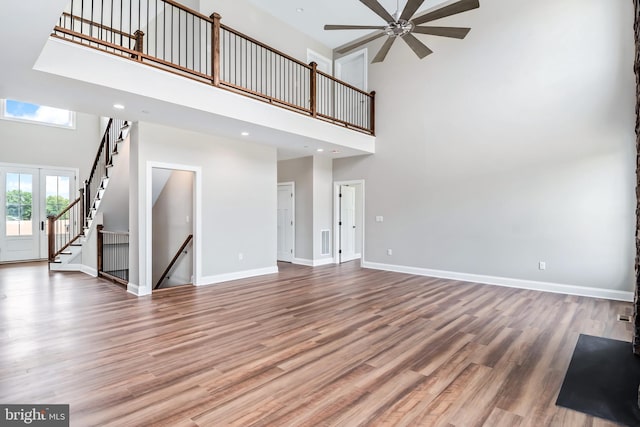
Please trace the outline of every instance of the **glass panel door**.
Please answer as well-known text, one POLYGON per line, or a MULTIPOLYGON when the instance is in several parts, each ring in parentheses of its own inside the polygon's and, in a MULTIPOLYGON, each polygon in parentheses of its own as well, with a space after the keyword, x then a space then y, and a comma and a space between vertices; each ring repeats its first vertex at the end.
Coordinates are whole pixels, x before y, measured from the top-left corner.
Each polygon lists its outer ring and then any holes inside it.
MULTIPOLYGON (((72 171, 56 170, 41 170, 41 186, 44 195, 42 200, 41 210, 42 214, 41 223, 41 237, 40 252, 41 258, 48 258, 48 233, 47 220, 48 216, 56 216, 69 206, 76 198, 74 173, 72 171)), ((75 218, 72 219, 67 215, 61 219, 63 226, 58 228, 59 231, 69 230, 69 220, 78 220, 75 218)))
POLYGON ((48 258, 47 215, 57 215, 68 206, 76 194, 75 183, 75 174, 73 170, 49 170, 38 168, 31 168, 8 165, 0 165, 0 218, 4 218, 0 223, 0 262, 44 259, 48 258))
POLYGON ((0 203, 0 214, 4 219, 1 230, 2 242, 0 242, 0 261, 8 261, 29 260, 39 258, 39 237, 37 220, 39 216, 38 191, 38 179, 39 173, 38 169, 24 168, 5 168, 0 175, 3 190, 2 203, 0 203))

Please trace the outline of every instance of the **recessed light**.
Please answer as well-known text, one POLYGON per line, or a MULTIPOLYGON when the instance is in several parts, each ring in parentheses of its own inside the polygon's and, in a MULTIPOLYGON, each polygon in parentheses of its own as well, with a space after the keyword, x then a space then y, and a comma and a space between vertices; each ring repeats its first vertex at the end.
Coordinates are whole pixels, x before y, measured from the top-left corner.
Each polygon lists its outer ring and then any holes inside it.
POLYGON ((324 152, 324 149, 320 148, 316 150, 318 151, 316 152, 324 152))
POLYGON ((341 152, 338 150, 333 150, 332 153, 337 154, 341 152))
POLYGON ((125 106, 121 104, 115 104, 114 103, 113 108, 121 110, 125 109, 125 106))
POLYGON ((245 131, 240 134, 243 136, 249 136, 250 134, 251 133, 245 131))
POLYGON ((298 8, 297 7, 296 12, 300 13, 304 12, 304 9, 302 8, 298 8))

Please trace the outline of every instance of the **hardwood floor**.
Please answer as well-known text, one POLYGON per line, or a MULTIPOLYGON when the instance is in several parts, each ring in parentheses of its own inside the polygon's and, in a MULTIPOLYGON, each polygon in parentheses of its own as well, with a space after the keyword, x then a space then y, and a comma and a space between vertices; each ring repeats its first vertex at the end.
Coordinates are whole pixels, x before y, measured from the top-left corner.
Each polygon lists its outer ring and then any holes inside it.
POLYGON ((157 291, 152 297, 135 298, 117 285, 77 273, 50 273, 45 264, 0 265, 0 403, 69 403, 72 426, 106 425, 121 426, 333 426, 384 425, 395 426, 609 426, 614 424, 555 406, 555 401, 579 333, 630 340, 631 325, 616 321, 617 313, 631 313, 631 304, 366 270, 353 264, 312 268, 282 264, 279 274, 199 288, 185 287, 157 291))

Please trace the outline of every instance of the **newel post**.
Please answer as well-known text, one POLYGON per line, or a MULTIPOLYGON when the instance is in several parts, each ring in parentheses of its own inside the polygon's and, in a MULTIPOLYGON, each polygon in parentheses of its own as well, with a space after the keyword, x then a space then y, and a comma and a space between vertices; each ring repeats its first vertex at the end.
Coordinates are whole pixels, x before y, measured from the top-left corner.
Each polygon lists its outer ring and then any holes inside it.
POLYGON ((311 69, 310 84, 310 105, 312 117, 317 117, 317 62, 310 62, 311 69))
POLYGON ((102 232, 104 227, 101 223, 96 226, 97 238, 97 266, 98 274, 103 271, 103 234, 102 232))
MULTIPOLYGON (((137 30, 134 34, 135 38, 135 43, 134 50, 140 53, 143 53, 144 41, 144 37, 145 33, 141 30, 137 30)), ((142 61, 142 57, 143 56, 139 55, 134 57, 140 61, 142 61)))
POLYGON ((48 250, 48 256, 49 262, 54 262, 55 260, 55 217, 56 216, 52 215, 47 216, 48 250))
POLYGON ((376 92, 372 90, 371 94, 370 103, 370 130, 372 135, 375 135, 375 104, 376 92))
POLYGON ((211 47, 212 45, 212 82, 214 86, 220 86, 220 43, 221 15, 217 13, 213 13, 210 17, 213 21, 212 34, 211 47))

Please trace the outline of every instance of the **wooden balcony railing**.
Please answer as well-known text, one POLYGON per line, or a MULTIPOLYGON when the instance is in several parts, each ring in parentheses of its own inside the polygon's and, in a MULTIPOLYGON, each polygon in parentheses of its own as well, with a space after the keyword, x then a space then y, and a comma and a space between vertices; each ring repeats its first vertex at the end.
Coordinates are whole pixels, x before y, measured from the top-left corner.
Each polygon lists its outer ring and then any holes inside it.
POLYGON ((239 32, 221 23, 221 16, 215 13, 209 17, 171 0, 72 0, 53 31, 53 36, 102 50, 229 90, 313 117, 369 134, 375 134, 375 93, 368 93, 317 70, 315 64, 306 64, 257 40, 239 32))

